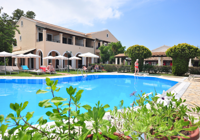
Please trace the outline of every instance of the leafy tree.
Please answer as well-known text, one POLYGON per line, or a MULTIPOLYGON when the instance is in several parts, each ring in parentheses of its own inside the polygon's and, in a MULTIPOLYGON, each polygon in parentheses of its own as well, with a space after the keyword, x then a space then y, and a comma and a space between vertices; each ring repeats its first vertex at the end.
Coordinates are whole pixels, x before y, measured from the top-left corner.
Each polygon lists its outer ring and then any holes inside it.
POLYGON ((114 56, 120 53, 124 53, 126 47, 124 45, 123 47, 120 41, 116 42, 112 42, 110 43, 106 46, 102 45, 99 49, 100 49, 101 62, 105 63, 105 62, 109 61, 111 63, 115 61, 115 57, 114 56))
POLYGON ((175 75, 182 75, 188 71, 188 67, 189 59, 198 56, 200 50, 199 49, 199 48, 192 45, 186 43, 182 43, 182 44, 175 45, 167 50, 166 53, 167 56, 172 58, 173 59, 172 62, 173 64, 172 69, 172 73, 175 75))
POLYGON ((36 15, 33 11, 27 11, 25 16, 29 18, 34 19, 36 15))
POLYGON ((115 57, 114 56, 120 53, 124 53, 125 52, 125 48, 127 47, 123 46, 122 45, 120 41, 116 42, 113 42, 107 45, 110 47, 110 52, 111 54, 109 60, 111 63, 114 62, 115 62, 115 57))
MULTIPOLYGON (((19 30, 18 32, 17 27, 16 25, 13 25, 12 19, 8 14, 4 13, 0 15, 0 52, 4 51, 9 52, 11 53, 12 51, 13 43, 15 42, 14 35, 15 37, 15 32, 16 30, 19 34, 19 30)), ((0 58, 0 63, 3 63, 4 62, 3 58, 0 58)), ((7 60, 8 62, 8 59, 7 60)))
POLYGON ((15 25, 20 18, 22 17, 20 16, 24 16, 28 18, 34 19, 36 15, 33 11, 28 11, 27 10, 26 15, 23 10, 19 9, 16 9, 12 14, 12 18, 13 18, 15 25))
POLYGON ((16 9, 12 14, 13 16, 13 20, 15 20, 16 22, 22 17, 20 16, 25 16, 24 11, 20 9, 16 9))
POLYGON ((103 63, 107 62, 109 60, 110 54, 110 50, 108 46, 105 46, 103 45, 99 47, 100 53, 100 57, 101 57, 100 61, 103 63))
POLYGON ((131 58, 131 69, 133 72, 135 68, 134 64, 135 65, 136 58, 137 59, 139 59, 139 70, 142 71, 143 69, 143 63, 145 58, 147 58, 151 57, 152 54, 150 50, 146 47, 142 45, 134 45, 130 47, 129 47, 125 53, 125 55, 126 55, 131 58))

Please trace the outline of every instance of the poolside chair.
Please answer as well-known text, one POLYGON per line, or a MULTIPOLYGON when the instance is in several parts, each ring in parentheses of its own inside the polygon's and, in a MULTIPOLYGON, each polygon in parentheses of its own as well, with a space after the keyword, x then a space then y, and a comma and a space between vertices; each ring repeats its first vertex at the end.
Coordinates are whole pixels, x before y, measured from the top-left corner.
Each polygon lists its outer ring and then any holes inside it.
MULTIPOLYGON (((9 72, 11 76, 11 73, 15 72, 13 71, 12 66, 6 66, 6 72, 9 72)), ((5 69, 5 65, 3 68, 5 69)))
POLYGON ((37 70, 29 70, 29 72, 34 73, 38 74, 36 75, 43 74, 44 74, 43 70, 39 69, 37 70))
POLYGON ((53 71, 49 72, 51 71, 46 71, 46 73, 53 74, 57 74, 56 71, 53 71))
POLYGON ((93 66, 88 66, 87 70, 90 72, 93 70, 93 66))
MULTIPOLYGON (((76 70, 74 71, 78 70, 76 68, 72 68, 70 64, 69 66, 69 70, 76 70)), ((68 66, 67 64, 64 68, 68 70, 68 66)))
POLYGON ((21 65, 23 71, 29 71, 29 68, 25 65, 21 65))
POLYGON ((99 66, 99 69, 95 69, 96 72, 99 72, 97 71, 102 72, 102 68, 103 67, 99 66))
POLYGON ((6 74, 5 67, 4 66, 0 66, 0 73, 2 73, 6 74))
POLYGON ((200 78, 200 75, 192 74, 190 74, 188 80, 191 80, 192 78, 192 80, 196 78, 200 78))
POLYGON ((59 70, 60 71, 66 70, 65 69, 64 67, 63 69, 61 65, 57 65, 57 66, 59 70))
POLYGON ((18 72, 19 75, 20 68, 19 70, 18 66, 12 66, 12 68, 14 72, 18 72))

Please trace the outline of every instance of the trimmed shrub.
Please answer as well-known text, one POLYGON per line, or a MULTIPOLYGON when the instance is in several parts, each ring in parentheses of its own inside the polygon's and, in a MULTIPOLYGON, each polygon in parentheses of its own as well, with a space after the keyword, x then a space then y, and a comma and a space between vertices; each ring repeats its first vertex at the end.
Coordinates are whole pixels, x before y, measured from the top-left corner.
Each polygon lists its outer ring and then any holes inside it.
POLYGON ((143 69, 143 63, 145 58, 147 58, 151 57, 152 54, 150 50, 146 47, 142 45, 134 45, 130 47, 129 47, 125 53, 125 55, 126 55, 131 58, 131 69, 134 73, 135 67, 135 65, 134 67, 136 59, 139 59, 139 70, 142 71, 143 69))
POLYGON ((182 43, 182 44, 175 45, 167 50, 166 53, 166 54, 168 57, 172 57, 173 60, 172 61, 173 64, 172 69, 172 73, 175 75, 179 75, 179 76, 184 74, 188 71, 188 67, 189 59, 192 58, 196 57, 199 53, 199 49, 196 47, 192 45, 186 43, 182 43))

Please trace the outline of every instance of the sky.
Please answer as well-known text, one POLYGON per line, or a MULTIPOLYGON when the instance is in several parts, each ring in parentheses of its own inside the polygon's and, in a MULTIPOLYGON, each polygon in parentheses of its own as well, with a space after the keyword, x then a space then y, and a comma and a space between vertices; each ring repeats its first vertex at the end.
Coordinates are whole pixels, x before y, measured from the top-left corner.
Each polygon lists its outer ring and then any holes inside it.
POLYGON ((146 46, 151 50, 164 45, 172 46, 181 43, 188 43, 200 47, 200 0, 0 0, 0 4, 3 8, 3 12, 8 13, 10 16, 14 10, 18 8, 24 10, 25 12, 29 10, 36 12, 36 17, 35 19, 64 27, 85 33, 99 31, 107 29, 127 48, 133 45, 137 44, 146 46))

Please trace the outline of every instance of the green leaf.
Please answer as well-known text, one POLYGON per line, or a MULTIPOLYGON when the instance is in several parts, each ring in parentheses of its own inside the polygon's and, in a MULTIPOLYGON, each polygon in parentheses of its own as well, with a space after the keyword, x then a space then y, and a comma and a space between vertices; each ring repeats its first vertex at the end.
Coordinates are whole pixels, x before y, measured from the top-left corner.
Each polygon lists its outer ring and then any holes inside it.
POLYGON ((49 116, 53 113, 49 111, 45 113, 47 114, 45 115, 49 116))
POLYGON ((46 85, 51 87, 53 85, 54 81, 52 80, 49 79, 51 78, 46 78, 46 85))
POLYGON ((58 88, 54 90, 57 92, 59 92, 60 88, 58 88))
POLYGON ((103 106, 103 108, 107 108, 111 107, 107 104, 103 106))
POLYGON ((52 87, 47 87, 45 88, 50 90, 51 88, 52 87))
POLYGON ((28 101, 25 101, 22 107, 22 110, 24 110, 28 104, 28 101))
POLYGON ((76 94, 75 96, 77 101, 79 101, 84 90, 79 90, 76 94))
POLYGON ((41 90, 40 89, 35 93, 38 94, 44 94, 48 92, 49 91, 41 90))
POLYGON ((68 107, 69 103, 66 103, 61 106, 66 106, 67 105, 68 107))
POLYGON ((91 106, 86 104, 87 105, 83 105, 82 107, 87 110, 90 110, 91 108, 91 106))
POLYGON ((37 132, 33 135, 32 140, 41 140, 42 138, 42 134, 41 134, 37 132))
POLYGON ((52 105, 49 103, 50 99, 46 100, 40 101, 38 105, 41 107, 50 107, 52 105))
POLYGON ((53 97, 55 98, 51 99, 51 102, 55 103, 64 101, 68 100, 66 98, 58 97, 53 97))
POLYGON ((4 134, 6 131, 8 127, 8 125, 6 125, 2 124, 0 128, 2 136, 4 136, 4 134))
POLYGON ((0 123, 2 123, 4 119, 4 115, 0 115, 0 123))
POLYGON ((27 112, 26 117, 27 121, 26 119, 27 123, 32 117, 34 113, 34 111, 32 112, 27 112))
POLYGON ((19 126, 13 128, 9 130, 8 129, 8 134, 12 135, 10 134, 14 134, 15 131, 21 127, 19 126))

